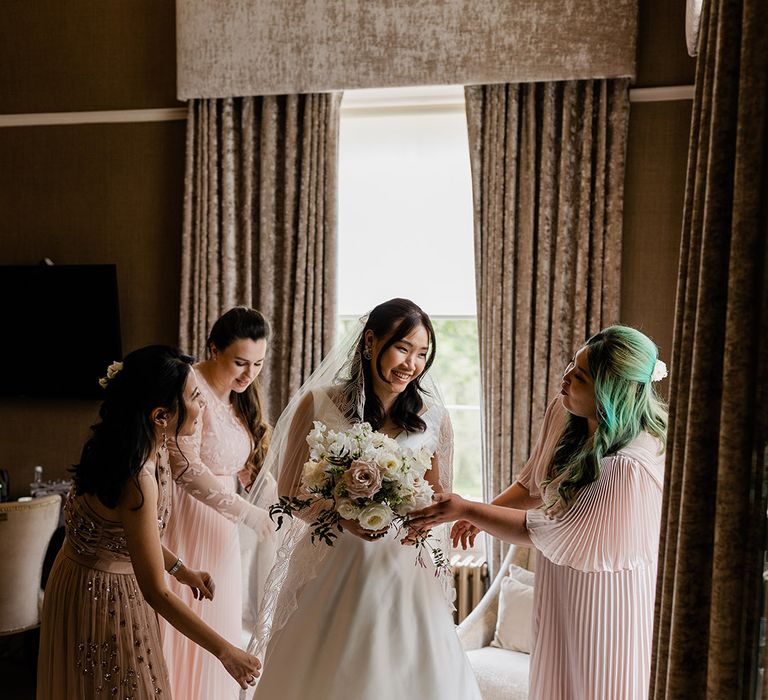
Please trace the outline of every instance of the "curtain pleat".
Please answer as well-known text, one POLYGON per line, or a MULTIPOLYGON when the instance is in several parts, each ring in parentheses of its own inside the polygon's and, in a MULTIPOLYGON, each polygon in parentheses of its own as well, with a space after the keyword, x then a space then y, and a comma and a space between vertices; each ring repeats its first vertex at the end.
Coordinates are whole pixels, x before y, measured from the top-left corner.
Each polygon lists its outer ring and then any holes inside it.
POLYGON ((762 0, 708 0, 703 7, 690 142, 677 297, 671 383, 670 425, 656 604, 651 696, 657 698, 753 698, 759 680, 757 655, 761 613, 763 557, 766 531, 765 473, 768 370, 768 267, 766 260, 768 173, 768 5, 762 0))
MULTIPOLYGON (((574 351, 592 333, 618 320, 619 312, 624 169, 629 106, 627 79, 473 86, 465 89, 473 182, 477 298, 483 410, 483 463, 485 499, 491 499, 509 485, 525 462, 538 431, 548 402, 559 390, 561 376, 574 351)), ((491 562, 494 569, 502 559, 501 544, 492 542, 491 562)))
POLYGON ((274 421, 288 400, 329 349, 334 337, 336 298, 337 159, 340 94, 309 94, 299 95, 192 100, 189 105, 184 215, 180 328, 180 345, 197 356, 204 356, 206 335, 218 315, 235 304, 245 304, 260 309, 272 323, 271 350, 262 379, 268 414, 274 421))

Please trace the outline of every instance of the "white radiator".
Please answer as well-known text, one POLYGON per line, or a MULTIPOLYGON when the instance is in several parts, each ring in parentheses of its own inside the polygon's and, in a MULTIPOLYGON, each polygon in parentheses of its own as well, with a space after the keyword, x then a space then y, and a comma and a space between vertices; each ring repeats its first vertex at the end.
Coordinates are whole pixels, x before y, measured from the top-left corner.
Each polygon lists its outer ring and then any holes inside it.
POLYGON ((488 589, 488 569, 485 557, 476 555, 454 554, 450 561, 454 577, 456 593, 454 620, 458 625, 474 608, 488 589))

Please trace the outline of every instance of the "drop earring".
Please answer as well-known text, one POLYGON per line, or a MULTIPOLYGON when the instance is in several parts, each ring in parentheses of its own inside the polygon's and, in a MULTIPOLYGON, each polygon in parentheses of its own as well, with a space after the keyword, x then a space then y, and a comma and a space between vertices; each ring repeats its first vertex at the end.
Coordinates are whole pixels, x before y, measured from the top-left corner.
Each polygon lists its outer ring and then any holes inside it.
POLYGON ((363 351, 363 357, 367 360, 371 360, 372 358, 371 349, 369 346, 365 346, 364 350, 363 351))
POLYGON ((167 452, 167 434, 165 429, 164 427, 162 434, 162 449, 167 452))

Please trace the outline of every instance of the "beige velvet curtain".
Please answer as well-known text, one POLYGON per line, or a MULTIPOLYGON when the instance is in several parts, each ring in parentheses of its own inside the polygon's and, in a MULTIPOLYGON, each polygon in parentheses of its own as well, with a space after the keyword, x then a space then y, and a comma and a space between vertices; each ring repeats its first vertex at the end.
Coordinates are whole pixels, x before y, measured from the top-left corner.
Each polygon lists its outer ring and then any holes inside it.
POLYGON ((223 311, 238 303, 259 308, 269 319, 274 333, 262 380, 269 417, 274 421, 286 403, 331 346, 335 327, 337 154, 340 94, 321 94, 193 100, 189 104, 187 133, 180 327, 180 346, 202 358, 205 353, 205 339, 212 323, 223 311))
MULTIPOLYGON (((628 80, 620 79, 476 86, 465 89, 473 182, 477 299, 484 420, 483 461, 485 499, 491 499, 510 484, 528 456, 549 400, 558 393, 561 375, 574 352, 592 332, 618 320, 619 306, 624 167, 628 118, 628 80)), ((494 540, 490 559, 493 569, 500 563, 501 545, 494 540)))
POLYGON ((765 482, 768 329, 766 263, 768 180, 768 6, 765 0, 709 0, 704 3, 699 42, 679 276, 671 382, 671 415, 658 580, 651 697, 656 698, 752 698, 756 683, 766 509, 765 482))

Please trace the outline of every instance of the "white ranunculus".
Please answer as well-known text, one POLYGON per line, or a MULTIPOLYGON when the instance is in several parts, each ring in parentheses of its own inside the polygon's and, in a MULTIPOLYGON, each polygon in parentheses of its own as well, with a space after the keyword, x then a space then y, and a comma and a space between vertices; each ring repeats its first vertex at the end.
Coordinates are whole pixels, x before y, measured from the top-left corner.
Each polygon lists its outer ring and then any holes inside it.
POLYGON ((396 455, 390 452, 380 451, 377 457, 376 461, 379 467, 382 471, 384 480, 391 481, 395 481, 399 480, 401 472, 401 462, 396 455))
POLYGON ((426 448, 422 448, 414 452, 414 460, 425 472, 432 468, 432 454, 426 448))
POLYGON ((342 497, 342 498, 337 499, 336 506, 337 511, 342 518, 350 520, 357 518, 360 513, 361 508, 354 503, 351 499, 342 497))
POLYGON ((414 500, 415 510, 425 508, 432 504, 432 498, 434 494, 434 491, 430 483, 425 480, 420 480, 417 486, 414 496, 414 500))
POLYGON ((311 489, 321 489, 325 484, 327 477, 325 470, 327 464, 323 461, 310 461, 306 462, 303 468, 302 479, 302 484, 308 493, 311 489))
POLYGON ((396 508, 397 514, 403 516, 431 505, 434 491, 431 485, 425 480, 416 477, 411 484, 410 488, 401 490, 401 502, 396 508))
POLYGON ((390 507, 383 503, 375 503, 362 509, 357 517, 360 524, 364 529, 373 530, 379 530, 387 527, 391 524, 393 517, 393 513, 390 507))

